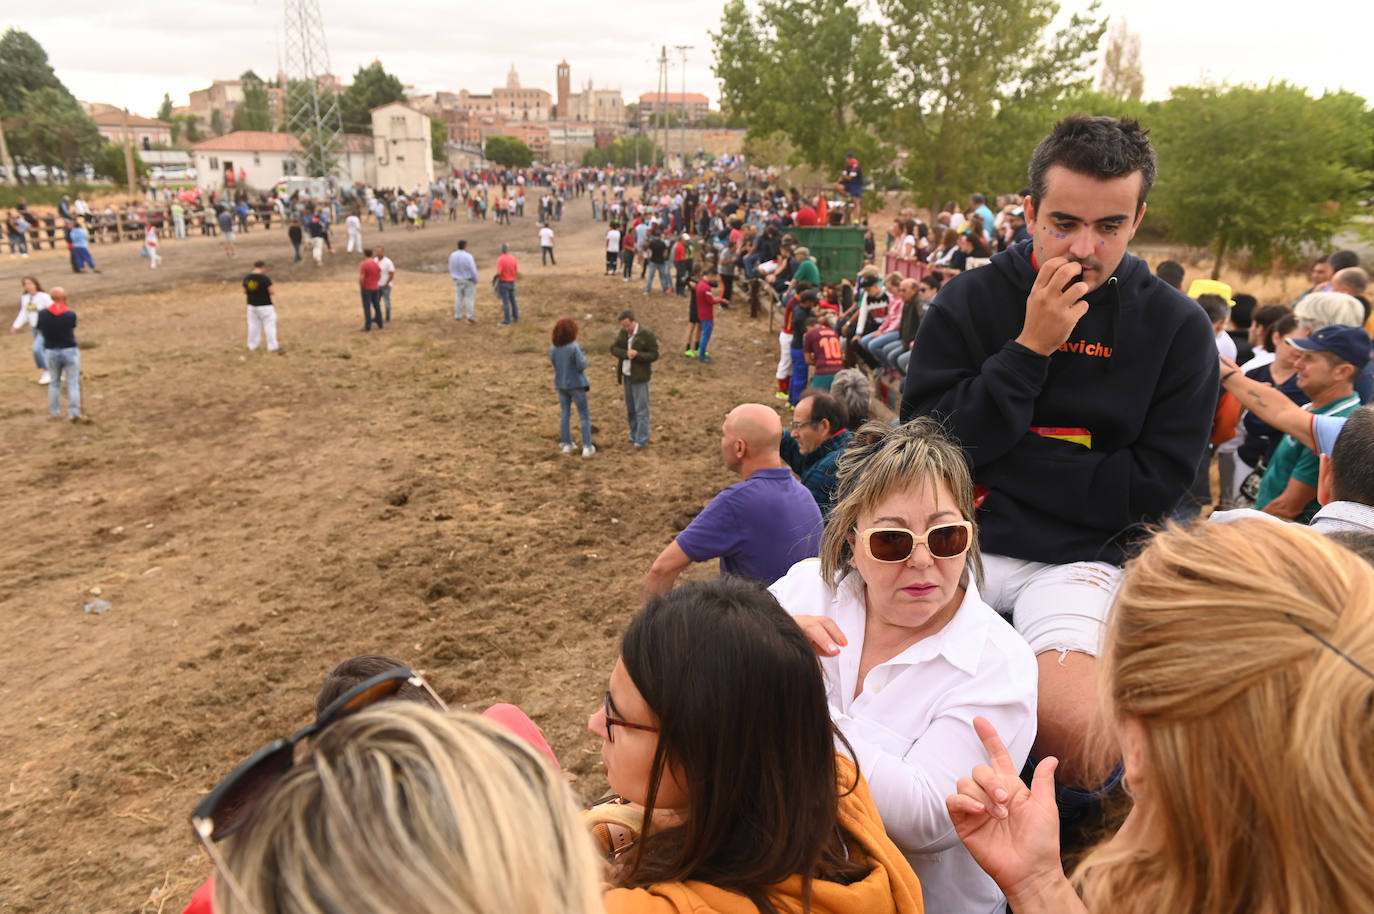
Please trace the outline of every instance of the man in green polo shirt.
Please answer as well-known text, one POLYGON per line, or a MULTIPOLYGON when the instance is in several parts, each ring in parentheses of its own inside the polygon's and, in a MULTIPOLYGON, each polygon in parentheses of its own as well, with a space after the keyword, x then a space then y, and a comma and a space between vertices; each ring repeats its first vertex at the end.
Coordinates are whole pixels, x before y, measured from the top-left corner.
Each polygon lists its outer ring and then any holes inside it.
POLYGON ((796 252, 799 263, 792 277, 793 287, 799 292, 809 288, 819 287, 820 283, 819 270, 816 261, 810 257, 809 249, 805 247, 799 247, 796 252), (809 286, 801 285, 808 282, 809 286))
MULTIPOLYGON (((1353 382, 1370 359, 1370 336, 1362 328, 1334 325, 1320 329, 1307 338, 1290 337, 1285 341, 1301 351, 1296 377, 1298 386, 1310 399, 1309 411, 1315 416, 1347 416, 1360 406, 1359 397, 1354 393, 1353 382)), ((1316 499, 1319 463, 1315 453, 1291 435, 1285 435, 1275 451, 1261 481, 1255 507, 1269 514, 1306 524, 1320 507, 1316 499)))

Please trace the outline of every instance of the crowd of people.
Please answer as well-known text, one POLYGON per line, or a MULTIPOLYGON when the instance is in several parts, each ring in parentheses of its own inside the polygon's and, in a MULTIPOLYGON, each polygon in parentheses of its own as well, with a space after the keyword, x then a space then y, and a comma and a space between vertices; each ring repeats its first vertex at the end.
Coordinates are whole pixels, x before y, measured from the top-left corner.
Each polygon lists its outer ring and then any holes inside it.
MULTIPOLYGON (((774 284, 788 314, 778 392, 791 406, 739 403, 720 427, 721 462, 741 480, 721 491, 655 557, 588 730, 598 739, 612 796, 580 811, 559 771, 558 752, 518 707, 497 704, 481 717, 446 710, 437 691, 400 660, 371 656, 346 661, 325 680, 313 723, 251 755, 201 801, 191 819, 216 868, 188 911, 269 914, 395 910, 686 912, 1109 912, 1360 911, 1374 904, 1374 537, 1374 407, 1365 406, 1370 345, 1363 270, 1345 252, 1324 259, 1294 306, 1264 306, 1208 284, 1181 291, 1182 269, 1149 266, 1128 252, 1155 175, 1154 149, 1135 121, 1071 116, 1034 150, 1026 195, 1000 213, 963 215, 989 261, 914 277, 869 268, 827 287, 771 223, 743 248, 712 198, 706 227, 677 223, 695 207, 660 196, 607 213, 606 275, 621 275, 672 237, 697 243, 686 294, 719 307, 720 258, 795 266, 774 284), (1261 471, 1259 509, 1195 518, 1188 492, 1241 429, 1232 458, 1261 471), (883 371, 903 375, 898 421, 868 418, 883 371), (1067 875, 1060 837, 1076 829, 1089 848, 1067 875), (678 582, 693 562, 719 561, 720 579, 678 582), (1107 797, 1129 811, 1093 835, 1107 797)), ((631 448, 648 446, 650 385, 661 339, 626 309, 610 351, 625 398, 631 448)), ((586 402, 588 358, 571 317, 554 325, 549 356, 561 405, 560 450, 573 455, 572 408, 579 410, 581 454, 595 454, 586 402)), ((470 319, 476 268, 462 241, 450 259, 458 319, 470 319)), ((711 333, 704 321, 685 351, 704 353, 711 333)), ((518 320, 512 289, 504 317, 518 320)))

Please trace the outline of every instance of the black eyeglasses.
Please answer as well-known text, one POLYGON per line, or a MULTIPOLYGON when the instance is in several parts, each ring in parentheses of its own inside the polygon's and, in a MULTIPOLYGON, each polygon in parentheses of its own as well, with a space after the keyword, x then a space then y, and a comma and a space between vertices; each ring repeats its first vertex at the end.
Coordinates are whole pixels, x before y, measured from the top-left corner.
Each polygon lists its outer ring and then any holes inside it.
POLYGON ((293 765, 295 748, 301 741, 317 734, 337 720, 391 697, 408 684, 424 689, 443 707, 443 702, 423 680, 407 666, 381 673, 355 685, 320 712, 315 721, 283 739, 277 739, 258 750, 241 763, 210 792, 194 809, 190 818, 198 835, 207 842, 219 841, 241 828, 257 804, 293 765))
POLYGON ((633 723, 612 716, 612 704, 610 692, 606 691, 604 699, 604 714, 606 725, 607 742, 613 743, 613 725, 648 732, 660 733, 660 728, 652 726, 633 723))

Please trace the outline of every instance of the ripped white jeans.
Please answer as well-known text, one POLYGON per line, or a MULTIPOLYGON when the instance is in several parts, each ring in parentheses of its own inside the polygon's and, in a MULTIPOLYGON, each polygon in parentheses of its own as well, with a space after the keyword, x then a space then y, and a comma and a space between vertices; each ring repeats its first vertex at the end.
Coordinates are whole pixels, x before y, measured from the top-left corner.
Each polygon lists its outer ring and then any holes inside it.
POLYGON ((1122 568, 1103 562, 1080 562, 1058 565, 1023 560, 997 555, 983 554, 985 581, 982 595, 986 602, 1001 613, 1011 613, 1013 625, 1036 653, 1076 651, 1093 656, 1098 655, 1108 613, 1122 578, 1122 568))

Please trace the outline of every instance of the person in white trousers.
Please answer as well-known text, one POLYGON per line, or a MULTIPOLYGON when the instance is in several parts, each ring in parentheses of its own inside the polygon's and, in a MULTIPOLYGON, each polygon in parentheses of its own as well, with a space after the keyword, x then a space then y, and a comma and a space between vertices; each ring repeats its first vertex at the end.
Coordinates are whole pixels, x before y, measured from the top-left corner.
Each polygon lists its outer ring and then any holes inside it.
POLYGON ((267 352, 272 353, 280 352, 276 332, 277 317, 272 296, 274 291, 271 279, 265 272, 265 262, 260 260, 254 263, 252 270, 242 281, 247 298, 247 346, 250 351, 256 350, 265 335, 267 352))
POLYGON ((361 222, 359 216, 355 213, 351 213, 346 217, 345 224, 347 235, 347 243, 346 252, 352 252, 356 250, 360 252, 364 249, 361 234, 361 222))
POLYGON ((150 223, 146 228, 145 237, 145 247, 147 251, 150 269, 154 269, 159 266, 161 259, 158 253, 158 244, 159 240, 156 230, 150 223))

